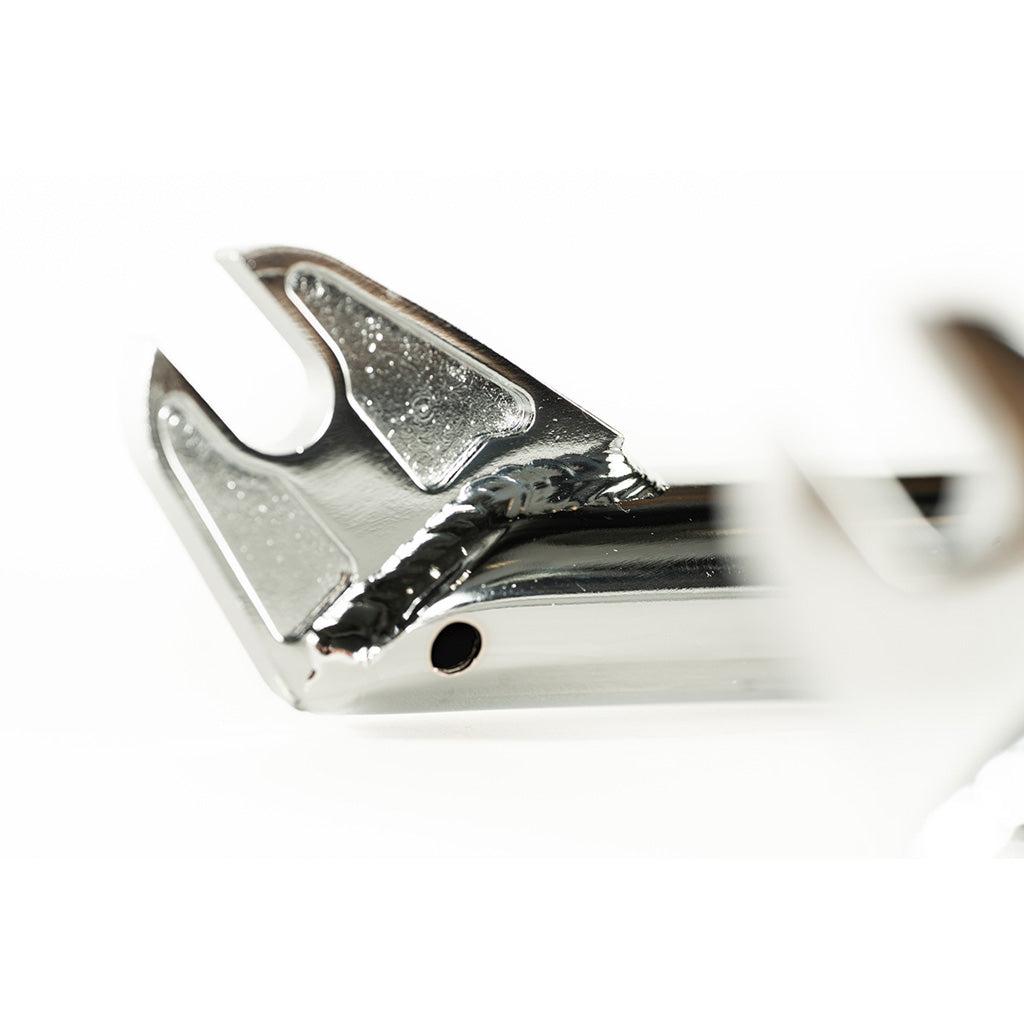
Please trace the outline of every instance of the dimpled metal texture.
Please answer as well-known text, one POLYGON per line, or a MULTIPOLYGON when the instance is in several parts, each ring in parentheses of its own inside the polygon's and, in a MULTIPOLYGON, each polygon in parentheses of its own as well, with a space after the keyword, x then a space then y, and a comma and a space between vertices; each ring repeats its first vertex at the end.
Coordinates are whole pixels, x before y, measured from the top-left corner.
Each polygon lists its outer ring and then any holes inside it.
POLYGON ((222 455, 201 430, 201 420, 190 417, 183 406, 168 403, 160 411, 157 428, 169 464, 242 586, 276 639, 293 639, 303 635, 312 619, 344 588, 351 571, 351 559, 342 545, 335 540, 293 487, 277 474, 248 467, 222 455))
POLYGON ((371 296, 359 295, 343 278, 303 264, 291 270, 287 283, 291 296, 313 325, 333 343, 345 364, 349 403, 419 488, 430 492, 446 487, 490 439, 518 435, 530 428, 534 417, 533 401, 523 392, 492 376, 486 369, 419 325, 397 322, 371 296))

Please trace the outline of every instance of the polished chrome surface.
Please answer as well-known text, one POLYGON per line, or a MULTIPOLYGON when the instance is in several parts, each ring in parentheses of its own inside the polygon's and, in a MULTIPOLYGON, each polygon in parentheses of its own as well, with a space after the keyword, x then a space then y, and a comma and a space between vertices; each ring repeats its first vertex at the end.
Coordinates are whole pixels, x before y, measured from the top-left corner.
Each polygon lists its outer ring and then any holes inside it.
POLYGON ((159 351, 149 366, 137 446, 144 471, 269 683, 297 706, 317 709, 447 707, 705 694, 712 682, 729 696, 772 675, 751 670, 758 645, 732 638, 739 615, 720 600, 726 576, 705 502, 702 523, 678 552, 671 552, 673 523, 685 533, 693 503, 657 503, 662 489, 628 462, 612 429, 448 324, 330 258, 298 249, 223 254, 220 261, 304 359, 314 392, 333 396, 332 411, 310 444, 273 456, 243 445, 159 351), (434 637, 454 617, 473 620, 483 640, 479 655, 459 673, 436 672, 429 656, 434 637), (687 646, 676 643, 672 621, 681 600, 697 629, 688 646, 699 666, 687 671, 687 646), (644 549, 646 560, 620 562, 620 552, 644 549), (650 639, 638 648, 638 610, 650 639), (699 608, 692 602, 705 591, 715 591, 699 608), (660 551, 648 540, 665 534, 660 551), (537 657, 557 646, 559 657, 537 657))

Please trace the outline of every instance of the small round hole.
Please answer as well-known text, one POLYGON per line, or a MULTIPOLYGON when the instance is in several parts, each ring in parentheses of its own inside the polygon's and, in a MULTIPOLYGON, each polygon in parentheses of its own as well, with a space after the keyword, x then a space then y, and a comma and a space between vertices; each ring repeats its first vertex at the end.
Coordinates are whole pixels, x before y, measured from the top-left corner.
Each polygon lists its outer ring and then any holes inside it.
POLYGON ((480 653, 482 642, 480 632, 473 626, 467 623, 457 622, 445 626, 435 638, 431 650, 431 661, 434 668, 441 672, 451 674, 463 671, 473 662, 480 653))

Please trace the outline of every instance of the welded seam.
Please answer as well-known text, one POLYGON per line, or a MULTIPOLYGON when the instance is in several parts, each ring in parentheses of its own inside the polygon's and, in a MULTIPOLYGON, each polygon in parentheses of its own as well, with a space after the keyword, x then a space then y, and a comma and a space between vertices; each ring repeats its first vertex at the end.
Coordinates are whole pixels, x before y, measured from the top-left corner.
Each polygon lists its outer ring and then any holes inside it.
POLYGON ((524 465, 502 467, 496 473, 466 483, 454 501, 443 506, 410 541, 400 547, 377 572, 361 584, 354 584, 344 596, 345 605, 336 623, 316 629, 319 650, 355 653, 383 645, 394 639, 430 604, 458 589, 475 567, 502 543, 516 525, 529 518, 588 507, 613 506, 658 494, 659 488, 615 451, 599 456, 573 456, 535 461, 524 465))

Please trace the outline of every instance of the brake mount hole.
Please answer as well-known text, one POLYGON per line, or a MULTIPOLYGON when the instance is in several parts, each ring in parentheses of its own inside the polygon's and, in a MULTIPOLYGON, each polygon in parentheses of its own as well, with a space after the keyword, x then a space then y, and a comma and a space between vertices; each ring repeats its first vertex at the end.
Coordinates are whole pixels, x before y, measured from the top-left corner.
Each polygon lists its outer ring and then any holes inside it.
POLYGON ((479 655, 482 644, 481 634, 477 628, 467 623, 455 622, 444 627, 436 636, 431 648, 431 662, 435 670, 448 674, 458 673, 466 669, 479 655))

